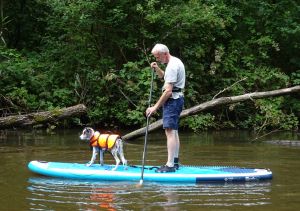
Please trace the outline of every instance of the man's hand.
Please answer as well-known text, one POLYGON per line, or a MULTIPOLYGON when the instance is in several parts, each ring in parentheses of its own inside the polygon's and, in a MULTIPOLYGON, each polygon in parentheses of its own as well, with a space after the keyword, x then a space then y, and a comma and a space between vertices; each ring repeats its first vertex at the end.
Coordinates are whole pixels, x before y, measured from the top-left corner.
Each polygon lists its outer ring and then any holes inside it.
POLYGON ((154 69, 159 78, 162 79, 164 76, 164 71, 161 69, 160 68, 157 63, 158 62, 152 62, 150 65, 152 69, 154 69))
POLYGON ((150 66, 152 66, 150 67, 154 69, 158 68, 158 66, 157 62, 152 62, 150 66))
POLYGON ((155 106, 153 106, 148 108, 147 107, 146 113, 146 117, 148 117, 152 115, 152 114, 156 112, 156 110, 157 110, 155 106))

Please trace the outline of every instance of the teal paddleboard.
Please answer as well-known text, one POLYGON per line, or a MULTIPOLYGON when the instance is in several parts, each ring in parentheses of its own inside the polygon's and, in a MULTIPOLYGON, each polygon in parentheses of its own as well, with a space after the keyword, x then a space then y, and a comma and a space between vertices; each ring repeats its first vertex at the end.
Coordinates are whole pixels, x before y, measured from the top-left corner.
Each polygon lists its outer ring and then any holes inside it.
MULTIPOLYGON (((144 171, 144 181, 161 182, 190 183, 213 182, 225 182, 248 181, 268 180, 272 178, 272 173, 269 169, 251 168, 246 168, 227 166, 181 166, 176 172, 166 173, 156 173, 155 170, 159 167, 153 166, 145 166, 144 171)), ((111 170, 115 165, 106 165, 100 166, 98 163, 88 167, 84 164, 76 163, 49 162, 41 161, 32 161, 28 164, 28 168, 33 172, 37 174, 51 177, 55 177, 73 179, 79 179, 103 181, 139 181, 141 177, 141 166, 119 166, 117 170, 113 171, 111 170)))

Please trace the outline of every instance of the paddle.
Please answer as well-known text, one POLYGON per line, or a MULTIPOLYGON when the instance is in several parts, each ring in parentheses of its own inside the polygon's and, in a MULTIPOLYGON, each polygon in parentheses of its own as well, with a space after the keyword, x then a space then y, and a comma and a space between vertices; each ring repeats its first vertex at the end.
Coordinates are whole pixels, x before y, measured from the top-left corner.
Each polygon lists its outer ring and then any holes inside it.
MULTIPOLYGON (((142 162, 141 176, 140 183, 138 184, 142 185, 143 184, 144 170, 146 155, 147 146, 148 134, 149 123, 150 117, 152 115, 148 115, 147 118, 146 128, 145 135, 144 146, 142 162)), ((151 105, 152 93, 153 89, 154 73, 154 69, 150 72, 152 72, 151 81, 150 93, 148 103, 148 107, 152 106, 151 105)))

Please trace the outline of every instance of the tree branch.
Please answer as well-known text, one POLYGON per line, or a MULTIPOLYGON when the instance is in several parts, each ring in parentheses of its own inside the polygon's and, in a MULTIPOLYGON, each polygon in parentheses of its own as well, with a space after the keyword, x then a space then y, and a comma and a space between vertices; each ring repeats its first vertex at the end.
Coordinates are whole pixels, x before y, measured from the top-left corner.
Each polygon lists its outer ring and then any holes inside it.
MULTIPOLYGON (((231 104, 244 101, 278 96, 289 94, 297 92, 300 92, 300 86, 293 86, 295 87, 286 88, 275 90, 270 91, 258 92, 249 93, 241 95, 228 97, 223 97, 211 100, 200 104, 195 106, 188 109, 183 110, 181 113, 180 118, 182 118, 200 113, 202 111, 210 109, 218 106, 231 104)), ((144 135, 145 133, 145 127, 144 127, 127 134, 122 138, 125 140, 133 139, 144 135)), ((162 127, 162 119, 156 121, 149 125, 149 130, 147 131, 151 132, 162 127)))
POLYGON ((230 86, 226 88, 225 88, 221 91, 216 94, 212 99, 214 99, 219 95, 224 92, 228 90, 234 86, 238 83, 241 83, 239 82, 243 81, 247 79, 247 77, 244 78, 234 83, 230 86))

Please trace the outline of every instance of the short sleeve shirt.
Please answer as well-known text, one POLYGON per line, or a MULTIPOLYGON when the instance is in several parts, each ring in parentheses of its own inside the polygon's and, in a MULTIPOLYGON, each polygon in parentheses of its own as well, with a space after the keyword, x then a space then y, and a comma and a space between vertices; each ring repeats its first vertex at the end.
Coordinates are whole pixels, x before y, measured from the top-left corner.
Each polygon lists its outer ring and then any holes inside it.
MULTIPOLYGON (((185 85, 185 69, 184 65, 180 59, 176 57, 172 56, 171 57, 169 61, 165 70, 164 79, 164 83, 163 90, 164 90, 167 83, 169 83, 173 84, 173 88, 177 88, 184 89, 185 85)), ((183 96, 183 93, 181 92, 173 92, 172 94, 172 98, 175 99, 179 98, 179 97, 183 96)))

